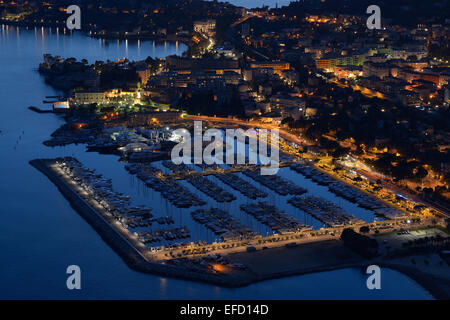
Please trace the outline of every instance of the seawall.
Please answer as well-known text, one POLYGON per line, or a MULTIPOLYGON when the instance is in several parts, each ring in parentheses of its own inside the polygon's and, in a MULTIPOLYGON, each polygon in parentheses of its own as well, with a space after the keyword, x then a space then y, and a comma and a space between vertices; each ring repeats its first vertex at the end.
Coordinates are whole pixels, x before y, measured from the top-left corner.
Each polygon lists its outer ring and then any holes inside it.
POLYGON ((30 161, 30 164, 41 172, 50 179, 69 202, 74 209, 95 229, 106 243, 115 251, 119 254, 129 267, 137 271, 156 274, 190 280, 202 281, 226 287, 236 287, 245 285, 252 282, 252 280, 230 275, 218 275, 194 272, 186 269, 182 267, 150 261, 144 257, 142 253, 137 249, 99 213, 94 209, 82 198, 49 167, 53 160, 49 159, 37 159, 30 161))

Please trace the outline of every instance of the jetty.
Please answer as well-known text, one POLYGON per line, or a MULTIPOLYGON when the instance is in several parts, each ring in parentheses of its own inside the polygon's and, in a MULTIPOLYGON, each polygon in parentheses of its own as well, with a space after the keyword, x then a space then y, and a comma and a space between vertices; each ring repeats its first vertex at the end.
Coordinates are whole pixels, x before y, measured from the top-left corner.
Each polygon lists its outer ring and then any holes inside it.
POLYGON ((207 203, 201 199, 173 179, 169 177, 164 176, 160 170, 148 164, 136 163, 125 165, 126 170, 132 174, 135 174, 140 180, 144 182, 146 186, 160 192, 163 197, 176 206, 182 208, 188 208, 194 206, 201 206, 207 203))
POLYGON ((327 200, 320 197, 312 196, 301 197, 297 196, 292 198, 288 200, 289 203, 313 216, 328 226, 332 227, 336 227, 359 223, 362 223, 363 221, 350 215, 343 209, 331 202, 327 200))
MULTIPOLYGON (((206 177, 202 175, 189 175, 186 177, 186 181, 205 194, 213 199, 218 202, 230 202, 236 199, 234 195, 224 190, 224 189, 217 185, 206 177)), ((182 163, 178 165, 175 164, 171 161, 163 161, 162 164, 167 168, 176 173, 190 172, 191 170, 187 165, 182 163)))
POLYGON ((240 206, 241 210, 255 217, 261 223, 268 226, 277 233, 282 234, 311 230, 312 228, 300 222, 292 216, 278 209, 273 205, 266 202, 255 202, 257 203, 245 204, 240 206))
POLYGON ((191 213, 194 220, 204 225, 211 230, 217 235, 221 236, 224 241, 231 241, 253 239, 259 235, 252 231, 247 227, 243 225, 237 220, 232 217, 229 213, 223 210, 216 208, 212 208, 208 209, 199 209, 191 213))
POLYGON ((248 169, 243 171, 243 174, 262 184, 264 186, 270 189, 283 196, 290 195, 301 195, 307 192, 307 189, 298 186, 294 183, 277 175, 261 175, 260 172, 254 169, 248 169))

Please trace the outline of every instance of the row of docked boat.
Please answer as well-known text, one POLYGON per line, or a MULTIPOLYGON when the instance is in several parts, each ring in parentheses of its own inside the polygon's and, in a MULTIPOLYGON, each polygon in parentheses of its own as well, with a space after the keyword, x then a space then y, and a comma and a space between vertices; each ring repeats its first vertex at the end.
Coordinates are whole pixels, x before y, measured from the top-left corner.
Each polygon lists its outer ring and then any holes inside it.
POLYGON ((167 216, 159 217, 155 217, 151 214, 152 209, 144 206, 133 206, 131 202, 131 197, 115 191, 112 188, 111 179, 106 179, 100 174, 96 174, 95 171, 84 167, 78 160, 68 157, 57 163, 64 173, 68 176, 80 187, 87 193, 83 196, 88 199, 93 199, 108 212, 125 228, 129 229, 133 229, 145 227, 151 227, 154 222, 160 225, 166 225, 175 224, 173 218, 167 216))
POLYGON ((125 165, 126 170, 131 173, 134 174, 149 187, 161 193, 162 196, 176 206, 182 208, 188 208, 192 206, 199 206, 207 204, 205 202, 176 181, 169 177, 165 177, 160 170, 148 164, 136 163, 125 165))
POLYGON ((405 215, 403 212, 392 207, 386 207, 388 206, 382 208, 378 208, 374 210, 375 214, 381 217, 388 219, 396 219, 405 216, 405 215))
POLYGON ((288 200, 289 203, 313 216, 317 219, 321 221, 328 226, 332 227, 336 227, 341 226, 363 222, 357 218, 348 214, 345 210, 331 202, 327 200, 320 197, 313 196, 309 196, 303 197, 296 196, 288 200))
POLYGON ((346 185, 340 182, 336 182, 328 186, 330 191, 343 198, 351 202, 355 203, 359 206, 366 209, 373 210, 384 208, 387 207, 383 203, 376 199, 366 194, 362 191, 352 187, 346 185))
POLYGON ((404 216, 404 215, 401 211, 386 205, 377 199, 366 194, 359 189, 348 186, 343 183, 338 181, 326 174, 321 172, 317 169, 301 163, 294 163, 289 167, 293 170, 300 173, 320 185, 328 186, 329 190, 339 196, 354 203, 363 208, 371 210, 377 215, 389 219, 395 219, 404 216))
POLYGON ((235 190, 236 190, 245 196, 249 198, 254 200, 258 198, 264 198, 269 195, 265 192, 258 189, 245 180, 233 173, 217 173, 213 176, 221 181, 235 190))
POLYGON ((236 199, 234 195, 226 191, 211 181, 205 176, 198 175, 196 176, 191 176, 187 177, 186 181, 188 182, 196 188, 218 202, 230 202, 236 199))
POLYGON ((223 210, 216 208, 211 208, 209 209, 199 209, 191 213, 194 220, 204 225, 209 229, 213 231, 216 235, 220 235, 224 241, 233 240, 238 240, 251 239, 257 236, 258 234, 252 231, 247 227, 243 225, 237 220, 232 217, 229 213, 223 210))
POLYGON ((138 236, 139 241, 143 242, 145 244, 149 243, 160 242, 163 240, 170 241, 178 239, 185 239, 190 238, 190 234, 189 230, 185 227, 179 227, 181 228, 176 228, 160 230, 156 230, 151 232, 147 231, 140 231, 133 233, 138 236))
POLYGON ((244 204, 240 206, 241 210, 255 217, 261 223, 268 226, 277 233, 282 234, 293 232, 297 232, 307 230, 312 228, 307 226, 296 219, 290 215, 278 209, 273 205, 266 202, 255 202, 257 203, 244 204))
POLYGON ((310 166, 305 165, 301 163, 295 163, 290 166, 291 170, 293 170, 301 174, 315 182, 321 185, 327 186, 336 181, 336 180, 329 176, 310 166))
POLYGON ((267 197, 267 193, 263 191, 258 189, 245 180, 241 178, 237 175, 231 172, 228 172, 216 164, 209 165, 207 164, 204 163, 196 165, 206 172, 210 171, 213 172, 213 176, 218 179, 225 184, 249 198, 254 199, 267 197))
POLYGON ((138 216, 131 218, 121 219, 122 223, 133 229, 135 229, 141 227, 151 227, 153 223, 157 223, 160 225, 168 224, 166 225, 174 224, 175 222, 173 218, 166 216, 157 218, 145 215, 138 215, 138 216))
POLYGON ((111 180, 105 178, 100 174, 96 174, 95 171, 84 167, 77 159, 71 157, 68 157, 56 162, 60 169, 80 187, 84 190, 86 194, 79 194, 87 199, 93 199, 126 228, 131 227, 152 225, 151 224, 155 219, 151 213, 151 209, 143 206, 138 207, 131 204, 130 197, 113 190, 111 180))
POLYGON ((263 185, 268 188, 283 196, 290 195, 301 195, 307 192, 306 189, 298 186, 294 183, 281 177, 277 175, 261 175, 257 169, 249 169, 242 171, 242 173, 263 185))
MULTIPOLYGON (((186 181, 205 194, 218 202, 230 202, 236 199, 234 195, 226 191, 219 186, 214 183, 205 176, 201 175, 190 175, 186 177, 186 181)), ((182 163, 178 165, 173 163, 172 161, 162 161, 162 165, 169 169, 175 173, 185 173, 189 172, 193 170, 186 165, 182 163)))
POLYGON ((183 163, 177 164, 170 160, 165 160, 161 162, 163 166, 169 169, 175 173, 186 173, 194 170, 190 168, 190 167, 183 163))

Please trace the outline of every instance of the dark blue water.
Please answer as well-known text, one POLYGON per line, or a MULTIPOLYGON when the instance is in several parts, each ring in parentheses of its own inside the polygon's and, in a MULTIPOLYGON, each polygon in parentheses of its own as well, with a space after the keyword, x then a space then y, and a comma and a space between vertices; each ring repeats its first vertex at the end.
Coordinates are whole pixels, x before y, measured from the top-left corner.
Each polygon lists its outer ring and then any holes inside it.
MULTIPOLYGON (((1 202, 0 217, 0 298, 104 298, 167 299, 198 298, 261 299, 268 298, 283 299, 334 298, 383 299, 408 298, 412 299, 431 298, 426 291, 410 279, 395 271, 385 270, 382 275, 382 291, 368 291, 365 285, 366 277, 358 270, 350 269, 267 281, 238 289, 225 289, 198 283, 164 278, 152 275, 138 273, 128 268, 121 259, 73 209, 48 179, 28 164, 30 159, 74 155, 89 167, 97 169, 106 176, 113 179, 114 187, 133 196, 134 201, 151 206, 156 213, 173 215, 179 224, 189 224, 194 228, 189 215, 170 206, 156 194, 142 188, 138 182, 126 172, 115 156, 100 156, 95 153, 86 153, 83 146, 48 148, 42 144, 54 130, 64 123, 60 117, 50 114, 36 114, 26 108, 31 105, 40 106, 45 96, 59 94, 46 84, 36 70, 45 52, 66 57, 86 58, 92 62, 99 59, 115 59, 125 57, 132 59, 143 59, 148 56, 163 56, 182 52, 186 47, 182 44, 169 43, 109 41, 88 38, 78 34, 64 35, 53 30, 36 29, 28 30, 2 26, 0 36, 0 198, 1 202), (66 267, 72 264, 80 265, 82 272, 82 291, 74 292, 66 289, 66 267)), ((333 201, 334 195, 287 169, 283 169, 282 175, 333 201)), ((283 199, 271 194, 272 202, 286 210, 294 208, 283 207, 283 199)), ((198 228, 198 236, 208 236, 203 228, 198 228)), ((348 205, 344 200, 334 199, 344 207, 348 205)), ((357 211, 362 217, 371 213, 357 211)), ((293 213, 301 220, 301 213, 293 213)))

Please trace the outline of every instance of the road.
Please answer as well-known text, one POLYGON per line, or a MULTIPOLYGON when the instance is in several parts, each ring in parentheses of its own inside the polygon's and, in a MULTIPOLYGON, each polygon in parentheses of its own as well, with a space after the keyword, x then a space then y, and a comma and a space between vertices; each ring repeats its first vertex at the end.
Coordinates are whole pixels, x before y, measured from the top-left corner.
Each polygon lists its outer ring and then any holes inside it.
POLYGON ((278 129, 280 137, 291 142, 295 143, 299 145, 307 146, 311 146, 311 144, 305 140, 295 135, 289 133, 281 129, 276 125, 257 122, 253 122, 241 120, 233 118, 212 117, 208 116, 198 116, 188 115, 182 119, 189 119, 195 121, 207 121, 212 122, 227 123, 231 124, 244 126, 250 128, 255 127, 269 130, 278 129))
POLYGON ((450 213, 449 209, 444 207, 440 205, 425 199, 408 191, 401 187, 393 183, 389 180, 378 175, 374 172, 370 172, 366 170, 360 169, 355 169, 359 174, 368 178, 374 181, 380 180, 385 188, 390 190, 398 194, 404 195, 407 198, 419 203, 423 203, 428 206, 439 212, 443 215, 448 218, 450 217, 450 213))
POLYGON ((262 15, 258 13, 255 13, 251 12, 249 13, 248 13, 243 17, 239 19, 230 25, 230 28, 233 28, 238 25, 246 21, 251 18, 256 17, 262 18, 262 15))
POLYGON ((352 228, 358 231, 361 226, 369 226, 370 230, 369 235, 376 235, 375 230, 379 230, 383 233, 401 229, 407 230, 432 225, 432 221, 428 219, 423 219, 418 223, 413 224, 406 218, 395 220, 375 221, 371 223, 361 223, 337 227, 323 228, 319 230, 307 231, 302 231, 295 233, 280 235, 268 236, 253 240, 231 241, 210 244, 202 246, 196 245, 159 252, 155 254, 155 259, 165 260, 169 259, 178 258, 178 254, 183 257, 200 257, 205 255, 216 254, 227 255, 233 253, 246 252, 248 246, 254 246, 257 250, 261 250, 265 247, 270 248, 283 247, 288 244, 293 242, 300 244, 338 239, 340 235, 345 228, 352 228), (183 254, 183 250, 195 250, 199 251, 205 248, 205 252, 192 254, 183 254), (227 248, 220 248, 218 247, 226 244, 227 248), (272 239, 276 239, 274 242, 272 239), (262 240, 260 244, 259 240, 262 240))
MULTIPOLYGON (((187 116, 183 119, 190 119, 194 121, 208 121, 213 122, 226 123, 248 127, 256 127, 269 130, 278 129, 280 137, 290 142, 296 143, 297 145, 310 146, 311 144, 304 139, 289 133, 272 124, 264 124, 257 122, 250 122, 232 118, 227 118, 204 116, 187 116)), ((381 187, 392 191, 414 201, 414 202, 421 203, 433 209, 446 217, 450 217, 450 213, 448 209, 422 198, 407 191, 375 173, 360 169, 355 169, 356 172, 362 176, 374 181, 381 180, 381 187)))

